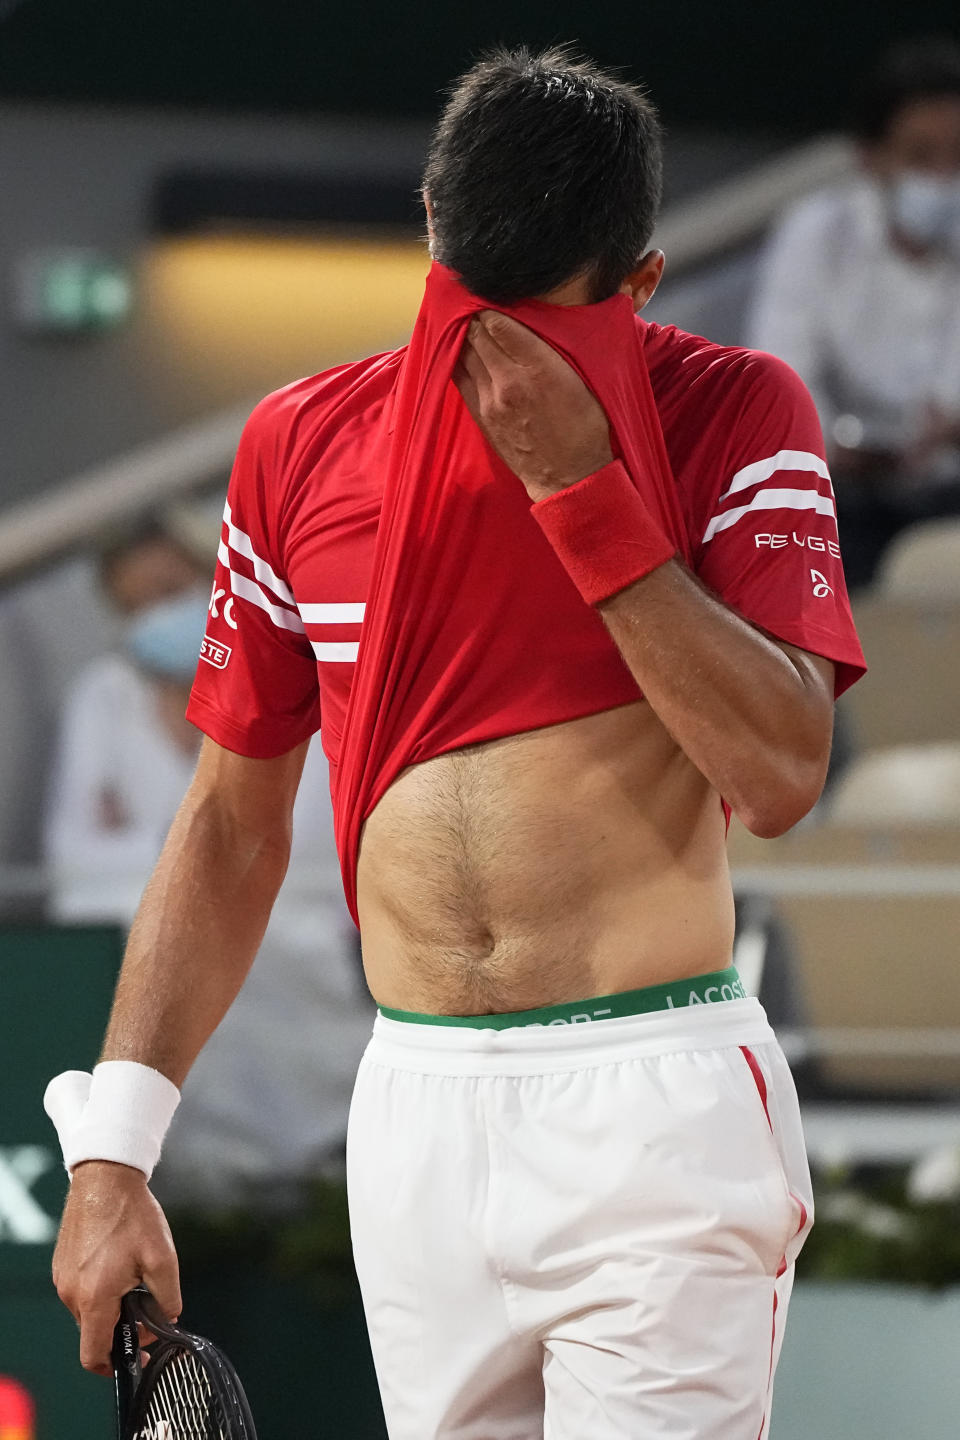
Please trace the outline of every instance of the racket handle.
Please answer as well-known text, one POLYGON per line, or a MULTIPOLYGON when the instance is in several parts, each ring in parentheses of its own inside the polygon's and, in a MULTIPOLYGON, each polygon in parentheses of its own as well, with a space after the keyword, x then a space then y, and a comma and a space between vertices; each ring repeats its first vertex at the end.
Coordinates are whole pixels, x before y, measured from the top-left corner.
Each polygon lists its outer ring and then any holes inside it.
POLYGON ((117 1424, 118 1440, 127 1440, 128 1423, 134 1396, 141 1380, 140 1344, 136 1320, 130 1300, 126 1295, 121 1302, 120 1318, 114 1332, 112 1359, 116 1384, 117 1424))

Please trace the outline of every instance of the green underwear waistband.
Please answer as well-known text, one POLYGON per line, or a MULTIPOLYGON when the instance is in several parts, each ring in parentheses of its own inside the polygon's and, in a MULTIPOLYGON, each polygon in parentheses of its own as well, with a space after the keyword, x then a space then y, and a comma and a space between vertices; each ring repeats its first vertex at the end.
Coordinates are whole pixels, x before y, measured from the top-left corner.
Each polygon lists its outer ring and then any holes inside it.
POLYGON ((389 1020, 419 1024, 501 1030, 509 1028, 533 1026, 555 1026, 626 1017, 660 1011, 746 998, 746 993, 735 966, 682 980, 585 1000, 514 1012, 460 1016, 425 1014, 379 1007, 379 1013, 389 1020))

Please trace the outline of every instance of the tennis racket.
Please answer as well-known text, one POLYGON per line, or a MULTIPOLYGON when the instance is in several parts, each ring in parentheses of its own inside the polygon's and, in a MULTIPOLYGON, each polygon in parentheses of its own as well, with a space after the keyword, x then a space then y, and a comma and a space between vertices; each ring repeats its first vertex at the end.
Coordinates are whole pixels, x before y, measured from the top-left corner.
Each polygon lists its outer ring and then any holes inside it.
POLYGON ((163 1319, 146 1287, 140 1287, 123 1297, 120 1319, 115 1329, 112 1356, 115 1375, 119 1440, 256 1440, 255 1426, 242 1386, 228 1358, 211 1342, 163 1319), (158 1338, 149 1345, 150 1363, 141 1367, 138 1321, 158 1338))

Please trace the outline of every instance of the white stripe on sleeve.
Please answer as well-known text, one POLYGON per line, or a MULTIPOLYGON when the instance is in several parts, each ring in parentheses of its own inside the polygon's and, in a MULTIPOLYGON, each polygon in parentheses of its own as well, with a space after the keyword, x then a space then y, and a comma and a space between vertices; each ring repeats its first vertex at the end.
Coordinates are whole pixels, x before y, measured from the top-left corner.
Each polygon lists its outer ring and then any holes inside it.
POLYGON ((307 624, 359 623, 363 621, 365 612, 365 603, 320 603, 300 604, 298 607, 302 620, 307 624))
POLYGON ((357 661, 359 642, 355 641, 350 642, 344 641, 331 642, 311 641, 311 646, 318 661, 347 662, 357 661))
POLYGON ((230 557, 226 545, 221 541, 218 548, 218 557, 220 561, 229 572, 231 589, 234 595, 250 602, 266 612, 277 627, 299 634, 305 633, 303 623, 297 614, 273 602, 256 582, 232 569, 230 565, 230 557))
POLYGON ((830 497, 822 496, 815 490, 771 489, 758 492, 748 504, 715 515, 710 521, 704 534, 702 543, 707 543, 718 533, 734 525, 745 515, 753 511, 787 509, 802 510, 814 510, 818 513, 836 518, 834 502, 830 497))
POLYGON ((278 576, 268 562, 257 554, 248 535, 233 524, 231 508, 227 500, 224 511, 224 522, 227 527, 229 546, 245 558, 251 561, 256 579, 270 588, 278 598, 291 605, 295 604, 293 595, 286 583, 278 576))
POLYGON ((812 472, 829 482, 830 476, 826 461, 812 452, 781 450, 774 455, 752 463, 736 472, 727 490, 719 497, 721 501, 736 493, 768 480, 778 471, 795 471, 812 472))

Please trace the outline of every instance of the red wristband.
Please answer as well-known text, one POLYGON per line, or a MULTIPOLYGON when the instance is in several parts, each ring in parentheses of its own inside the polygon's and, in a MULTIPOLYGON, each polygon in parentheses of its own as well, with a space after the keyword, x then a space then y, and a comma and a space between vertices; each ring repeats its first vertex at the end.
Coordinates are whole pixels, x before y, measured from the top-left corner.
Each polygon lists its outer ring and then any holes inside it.
POLYGON ((598 604, 673 558, 677 550, 654 518, 621 462, 616 460, 574 484, 533 504, 531 512, 584 600, 591 605, 598 604))

